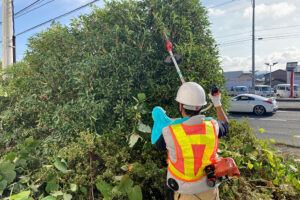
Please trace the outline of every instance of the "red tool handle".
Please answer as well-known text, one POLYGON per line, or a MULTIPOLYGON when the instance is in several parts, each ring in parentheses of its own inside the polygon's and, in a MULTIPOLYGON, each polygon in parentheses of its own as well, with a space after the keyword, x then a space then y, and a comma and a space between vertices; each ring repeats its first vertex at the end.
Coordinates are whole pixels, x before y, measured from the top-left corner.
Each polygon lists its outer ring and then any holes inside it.
POLYGON ((172 51, 172 44, 168 39, 167 44, 167 46, 168 52, 172 51))

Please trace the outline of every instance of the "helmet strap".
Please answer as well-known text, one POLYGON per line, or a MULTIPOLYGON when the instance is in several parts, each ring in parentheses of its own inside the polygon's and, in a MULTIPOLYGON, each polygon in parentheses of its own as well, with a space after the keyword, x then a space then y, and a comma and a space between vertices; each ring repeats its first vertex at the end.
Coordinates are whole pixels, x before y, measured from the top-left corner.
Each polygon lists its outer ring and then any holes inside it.
POLYGON ((180 110, 180 104, 179 102, 177 109, 181 117, 182 118, 183 118, 182 114, 180 110))

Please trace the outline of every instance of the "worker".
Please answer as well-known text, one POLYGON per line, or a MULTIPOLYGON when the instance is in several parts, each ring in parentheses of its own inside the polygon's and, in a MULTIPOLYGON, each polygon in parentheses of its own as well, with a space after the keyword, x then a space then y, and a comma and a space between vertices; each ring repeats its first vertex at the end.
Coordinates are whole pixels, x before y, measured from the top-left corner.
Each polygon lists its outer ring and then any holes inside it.
POLYGON ((205 92, 203 88, 198 84, 194 82, 186 82, 180 86, 175 100, 178 102, 178 110, 182 118, 186 120, 180 124, 171 125, 163 128, 162 133, 156 143, 157 148, 161 150, 167 150, 168 154, 168 166, 167 181, 165 191, 167 200, 219 200, 219 193, 218 188, 219 184, 213 187, 208 186, 207 183, 204 168, 212 163, 213 158, 215 157, 218 149, 218 139, 228 133, 228 119, 222 108, 221 101, 221 94, 219 93, 213 96, 210 93, 209 96, 217 112, 217 121, 211 118, 205 118, 205 116, 200 114, 201 109, 207 104, 205 92))

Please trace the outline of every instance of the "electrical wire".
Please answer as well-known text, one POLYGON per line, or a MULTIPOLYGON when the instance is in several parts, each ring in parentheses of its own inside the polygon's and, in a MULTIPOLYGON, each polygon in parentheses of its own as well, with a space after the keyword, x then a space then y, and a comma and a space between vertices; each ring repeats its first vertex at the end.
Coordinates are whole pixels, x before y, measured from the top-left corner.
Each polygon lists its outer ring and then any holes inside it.
MULTIPOLYGON (((278 40, 285 39, 298 38, 300 37, 300 33, 293 33, 295 34, 281 35, 277 35, 264 37, 261 39, 266 40, 278 40)), ((229 41, 226 43, 217 44, 219 45, 217 46, 225 47, 237 45, 248 41, 250 41, 253 39, 246 39, 245 37, 245 39, 230 41, 229 41)), ((257 37, 256 39, 258 39, 257 37)))
POLYGON ((14 14, 15 16, 27 10, 28 9, 41 1, 45 1, 43 0, 37 0, 35 1, 29 5, 19 11, 14 14))
MULTIPOLYGON (((16 19, 20 17, 33 11, 37 9, 50 3, 56 0, 51 0, 43 4, 28 11, 24 13, 23 13, 16 15, 18 14, 14 14, 14 19, 16 19)), ((36 5, 37 5, 43 2, 44 0, 41 1, 36 3, 36 5)), ((0 22, 0 25, 2 25, 2 22, 0 22)), ((20 13, 20 11, 18 12, 20 13)))
POLYGON ((31 12, 46 5, 56 0, 51 0, 37 7, 33 8, 30 10, 22 14, 18 15, 15 17, 16 19, 31 12))
MULTIPOLYGON (((300 25, 292 25, 290 26, 282 26, 269 28, 263 29, 259 29, 255 31, 257 32, 262 32, 270 30, 286 29, 298 27, 300 27, 300 25)), ((215 38, 224 38, 238 35, 251 34, 251 31, 247 31, 249 32, 244 32, 232 34, 220 36, 215 36, 215 38)))
POLYGON ((63 14, 51 19, 37 25, 32 27, 17 34, 15 35, 17 36, 21 35, 32 30, 44 25, 55 20, 68 15, 81 9, 90 5, 91 4, 95 3, 96 2, 100 0, 95 0, 91 2, 90 2, 79 7, 63 14))

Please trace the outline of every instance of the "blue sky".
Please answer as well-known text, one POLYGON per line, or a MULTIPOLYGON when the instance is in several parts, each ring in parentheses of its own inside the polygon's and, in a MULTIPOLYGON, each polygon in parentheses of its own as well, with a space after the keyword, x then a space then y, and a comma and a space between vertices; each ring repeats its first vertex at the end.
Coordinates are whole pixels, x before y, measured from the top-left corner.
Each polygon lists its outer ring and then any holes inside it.
MULTIPOLYGON (((256 70, 266 70, 265 62, 279 62, 273 68, 274 70, 285 68, 287 62, 296 61, 300 61, 300 0, 256 0, 256 37, 263 40, 256 40, 256 70)), ((212 22, 210 28, 219 46, 221 65, 225 71, 242 70, 251 70, 251 32, 252 20, 251 0, 202 0, 201 3, 209 10, 209 20, 212 22)), ((52 2, 34 11, 15 19, 15 29, 16 34, 41 23, 78 7, 93 0, 53 0, 52 2)), ((27 47, 27 39, 34 34, 44 29, 50 25, 50 23, 31 31, 17 37, 16 43, 17 47, 17 60, 21 60, 27 47)), ((88 7, 57 20, 63 24, 69 24, 71 19, 81 14, 90 12, 91 8, 88 7)), ((15 8, 16 13, 36 0, 14 0, 15 8)), ((94 4, 102 8, 104 2, 100 0, 100 1, 94 4)), ((52 0, 43 0, 42 4, 52 0)))

